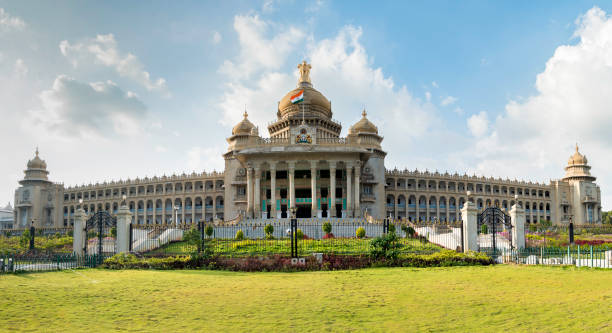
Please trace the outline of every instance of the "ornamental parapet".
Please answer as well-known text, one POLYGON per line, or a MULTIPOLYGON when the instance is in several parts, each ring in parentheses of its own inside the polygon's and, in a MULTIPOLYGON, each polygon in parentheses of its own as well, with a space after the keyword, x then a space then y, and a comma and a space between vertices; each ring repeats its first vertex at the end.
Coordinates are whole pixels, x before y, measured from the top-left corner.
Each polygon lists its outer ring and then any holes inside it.
POLYGON ((336 146, 343 147, 366 148, 380 148, 380 140, 376 140, 370 137, 362 136, 355 136, 335 138, 323 137, 316 137, 312 143, 304 142, 297 143, 288 138, 263 138, 255 136, 245 136, 241 137, 233 138, 232 144, 228 147, 230 151, 234 149, 257 148, 263 147, 280 146, 336 146))
POLYGON ((66 191, 90 189, 104 187, 126 185, 140 185, 173 181, 199 180, 218 179, 224 177, 224 172, 213 171, 211 172, 206 172, 186 174, 185 173, 178 175, 175 174, 166 176, 167 175, 121 180, 103 181, 105 182, 100 183, 80 185, 65 187, 66 191))
POLYGON ((529 181, 504 179, 500 178, 488 177, 473 175, 469 175, 465 174, 461 175, 455 172, 454 174, 436 172, 413 170, 415 171, 407 170, 400 170, 394 169, 392 170, 385 170, 385 177, 411 177, 434 178, 443 178, 456 180, 471 181, 493 182, 497 182, 505 184, 524 185, 528 185, 544 187, 549 187, 548 184, 529 181))

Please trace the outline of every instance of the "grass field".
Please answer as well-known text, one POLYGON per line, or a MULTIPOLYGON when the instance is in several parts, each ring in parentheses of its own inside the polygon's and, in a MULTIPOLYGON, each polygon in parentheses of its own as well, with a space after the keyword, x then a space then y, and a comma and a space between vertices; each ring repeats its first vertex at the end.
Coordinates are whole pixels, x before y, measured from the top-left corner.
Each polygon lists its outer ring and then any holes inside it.
POLYGON ((236 273, 213 271, 110 271, 94 269, 33 274, 0 276, 0 330, 60 332, 84 331, 91 332, 115 330, 172 332, 179 331, 407 331, 465 331, 476 332, 531 331, 546 332, 569 331, 612 331, 612 275, 610 271, 552 267, 509 266, 500 265, 488 267, 464 267, 419 269, 389 268, 327 272, 281 273, 236 273))

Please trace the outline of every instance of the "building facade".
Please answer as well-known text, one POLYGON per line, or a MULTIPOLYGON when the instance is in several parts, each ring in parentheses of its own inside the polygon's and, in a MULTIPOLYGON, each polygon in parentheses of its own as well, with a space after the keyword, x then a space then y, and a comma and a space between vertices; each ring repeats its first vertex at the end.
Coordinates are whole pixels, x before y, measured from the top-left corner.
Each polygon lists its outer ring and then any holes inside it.
POLYGON ((472 193, 472 199, 479 209, 494 205, 507 210, 517 201, 526 211, 526 222, 531 223, 548 220, 556 224, 574 222, 580 224, 601 223, 601 194, 585 157, 576 150, 569 160, 563 178, 544 184, 434 172, 386 170, 384 163, 386 154, 381 145, 383 139, 375 125, 369 121, 365 109, 360 120, 349 128, 346 138, 340 136, 342 125, 333 118, 331 102, 313 87, 310 78, 310 65, 305 62, 299 65, 300 75, 296 88, 288 92, 279 102, 275 121, 267 126, 269 137, 260 136, 258 127, 249 121, 247 111, 228 137, 228 150, 224 155, 225 172, 183 174, 69 187, 49 181, 46 163, 37 155, 28 163, 24 178, 15 193, 14 228, 22 228, 33 222, 38 226, 67 226, 72 224, 74 212, 81 205, 90 214, 103 209, 115 214, 124 197, 133 215, 133 222, 139 224, 193 223, 197 221, 284 218, 294 212, 298 218, 324 218, 333 217, 358 218, 367 215, 377 218, 390 217, 423 220, 451 221, 460 219, 460 209, 467 199, 467 191, 472 193))
POLYGON ((12 206, 11 206, 9 202, 4 208, 0 208, 0 229, 11 229, 13 228, 14 218, 14 211, 12 206))

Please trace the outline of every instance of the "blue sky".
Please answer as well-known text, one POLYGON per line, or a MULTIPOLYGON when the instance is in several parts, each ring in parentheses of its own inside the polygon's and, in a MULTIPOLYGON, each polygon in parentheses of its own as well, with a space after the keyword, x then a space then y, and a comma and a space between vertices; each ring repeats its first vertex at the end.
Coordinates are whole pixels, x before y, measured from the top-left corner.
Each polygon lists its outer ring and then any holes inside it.
POLYGON ((376 2, 281 1, 169 2, 82 1, 42 2, 0 1, 0 117, 0 134, 7 158, 0 166, 0 201, 12 201, 14 188, 37 144, 48 164, 51 180, 71 185, 123 178, 222 169, 225 139, 245 107, 264 135, 266 123, 275 119, 276 102, 295 85, 295 65, 304 58, 312 63, 313 84, 332 101, 334 117, 342 122, 344 132, 358 119, 364 106, 385 137, 384 147, 388 152, 387 167, 438 170, 545 182, 562 177, 564 166, 577 141, 588 157, 601 187, 606 211, 612 202, 611 152, 608 130, 612 123, 611 101, 603 88, 612 84, 612 67, 607 60, 612 49, 612 27, 610 2, 558 1, 525 1, 491 2, 478 1, 376 2))

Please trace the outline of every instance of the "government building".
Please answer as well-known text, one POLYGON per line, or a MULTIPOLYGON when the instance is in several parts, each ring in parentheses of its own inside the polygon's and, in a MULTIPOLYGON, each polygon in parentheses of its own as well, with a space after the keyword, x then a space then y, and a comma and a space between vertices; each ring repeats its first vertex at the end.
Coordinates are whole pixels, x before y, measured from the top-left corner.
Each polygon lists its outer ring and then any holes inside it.
POLYGON ((333 118, 331 102, 311 84, 309 63, 304 62, 298 65, 300 72, 297 87, 286 94, 279 102, 275 121, 268 125, 268 137, 260 136, 258 127, 251 122, 246 111, 242 120, 234 126, 227 140, 228 150, 224 155, 225 172, 199 173, 115 181, 72 187, 49 181, 46 163, 36 154, 27 164, 25 175, 15 193, 13 228, 23 228, 33 223, 39 227, 63 227, 72 225, 75 211, 80 205, 90 214, 102 210, 116 213, 124 197, 133 215, 133 224, 193 223, 199 221, 235 221, 245 219, 288 218, 293 211, 298 218, 362 218, 368 216, 379 218, 389 217, 416 220, 454 221, 460 219, 460 210, 471 192, 471 198, 480 210, 493 205, 508 211, 516 201, 526 210, 526 223, 548 220, 555 224, 588 224, 601 223, 601 194, 586 158, 577 148, 568 161, 563 178, 546 184, 434 172, 387 170, 384 163, 387 153, 381 147, 383 138, 363 110, 361 119, 349 128, 347 137, 339 137, 343 126, 333 118))

